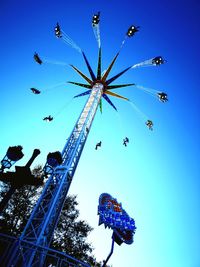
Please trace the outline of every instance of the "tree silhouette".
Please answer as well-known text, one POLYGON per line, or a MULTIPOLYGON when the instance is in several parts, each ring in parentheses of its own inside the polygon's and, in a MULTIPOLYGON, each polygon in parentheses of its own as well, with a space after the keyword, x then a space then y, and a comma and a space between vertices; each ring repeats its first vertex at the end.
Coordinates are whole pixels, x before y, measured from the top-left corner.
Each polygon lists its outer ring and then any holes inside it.
MULTIPOLYGON (((7 206, 1 215, 0 220, 0 230, 2 233, 9 234, 13 236, 18 237, 21 233, 29 217, 33 207, 39 197, 40 194, 42 190, 42 186, 36 186, 38 187, 28 185, 16 190, 16 192, 14 193, 7 206)), ((41 174, 42 168, 41 166, 37 166, 37 167, 33 169, 32 173, 36 176, 40 176, 41 174)), ((3 184, 2 182, 3 186, 1 188, 0 197, 2 197, 9 188, 9 184, 3 184)))
POLYGON ((78 209, 76 208, 78 204, 77 197, 73 195, 74 196, 68 196, 65 202, 65 204, 61 214, 57 228, 54 233, 53 242, 52 240, 51 247, 53 248, 67 253, 76 258, 87 262, 93 266, 100 267, 102 264, 97 263, 95 258, 92 254, 93 249, 90 243, 87 242, 87 238, 89 233, 93 230, 85 221, 78 219, 79 213, 78 209))
MULTIPOLYGON (((88 235, 93 229, 84 221, 79 219, 79 211, 77 208, 78 203, 77 200, 77 196, 72 195, 67 197, 61 214, 59 220, 56 230, 55 230, 53 239, 51 244, 51 248, 64 252, 82 261, 88 262, 91 266, 100 267, 102 264, 98 262, 92 253, 93 252, 93 248, 87 240, 88 235)), ((40 195, 42 190, 41 186, 36 187, 32 186, 23 186, 25 187, 16 190, 8 204, 8 205, 1 215, 0 220, 0 229, 1 233, 19 237, 23 230, 31 213, 33 207, 40 195)), ((33 169, 32 173, 37 176, 41 175, 42 166, 38 166, 33 169)), ((9 187, 9 185, 3 184, 0 190, 0 200, 3 195, 9 187)))

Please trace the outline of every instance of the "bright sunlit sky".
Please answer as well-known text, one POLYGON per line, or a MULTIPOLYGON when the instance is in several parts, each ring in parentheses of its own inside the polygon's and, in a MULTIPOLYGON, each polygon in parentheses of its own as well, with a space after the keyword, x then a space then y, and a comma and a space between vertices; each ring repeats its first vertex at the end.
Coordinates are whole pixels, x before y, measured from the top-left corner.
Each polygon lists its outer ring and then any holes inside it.
POLYGON ((118 79, 116 83, 134 83, 168 93, 169 99, 168 103, 162 103, 150 95, 134 87, 120 88, 114 91, 128 98, 150 119, 154 122, 154 131, 148 130, 143 119, 127 101, 110 97, 118 109, 118 113, 103 100, 103 114, 98 110, 69 192, 78 196, 81 218, 87 221, 94 229, 89 238, 95 249, 94 253, 98 260, 104 260, 110 251, 112 231, 98 225, 97 206, 100 193, 106 192, 117 198, 129 215, 135 219, 137 228, 134 243, 130 245, 115 245, 114 253, 109 262, 114 267, 128 266, 133 267, 200 267, 200 231, 199 222, 200 190, 199 153, 200 149, 199 96, 199 71, 200 53, 199 26, 200 2, 196 0, 131 0, 104 0, 100 1, 82 0, 64 1, 42 0, 0 0, 1 33, 1 70, 0 74, 1 86, 0 108, 1 114, 1 130, 0 157, 3 158, 9 146, 22 145, 25 156, 17 165, 25 165, 34 148, 39 148, 41 153, 33 165, 45 163, 47 154, 62 149, 88 97, 72 99, 74 95, 81 93, 84 89, 65 82, 69 81, 84 82, 67 64, 72 64, 88 75, 88 71, 81 54, 54 36, 54 25, 59 22, 62 29, 82 48, 96 73, 98 48, 91 25, 91 18, 94 13, 101 11, 100 27, 102 48, 102 70, 106 69, 117 52, 129 26, 133 24, 140 26, 140 30, 134 37, 127 40, 114 66, 109 78, 127 67, 150 58, 161 55, 167 60, 166 64, 156 67, 132 69, 118 79), (38 53, 42 59, 53 62, 40 65, 33 60, 34 52, 38 53), (43 92, 39 95, 31 94, 30 87, 35 87, 43 92), (131 141, 126 148, 122 145, 122 140, 127 135, 131 141), (42 118, 51 114, 55 119, 47 124, 42 118), (102 147, 97 151, 93 148, 101 139, 102 147), (62 62, 66 64, 52 64, 62 62))

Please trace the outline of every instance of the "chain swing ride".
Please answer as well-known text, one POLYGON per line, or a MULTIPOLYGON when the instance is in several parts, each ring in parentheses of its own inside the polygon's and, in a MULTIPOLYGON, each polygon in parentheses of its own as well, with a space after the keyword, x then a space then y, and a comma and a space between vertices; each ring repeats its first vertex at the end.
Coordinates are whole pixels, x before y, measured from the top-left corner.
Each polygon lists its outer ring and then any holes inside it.
MULTIPOLYGON (((149 66, 159 66, 166 61, 161 56, 155 57, 140 63, 128 67, 116 75, 108 79, 108 77, 114 65, 127 38, 133 37, 139 31, 139 27, 133 25, 129 28, 121 45, 120 50, 115 56, 106 70, 102 74, 101 65, 101 50, 100 29, 99 25, 100 19, 100 11, 92 17, 92 25, 94 33, 98 46, 98 56, 97 71, 95 75, 87 59, 85 54, 75 42, 63 31, 57 22, 54 31, 56 37, 79 52, 83 57, 90 75, 90 78, 81 72, 78 68, 73 65, 70 66, 88 83, 81 83, 70 81, 69 83, 77 86, 84 87, 86 91, 75 96, 75 98, 87 95, 89 96, 83 109, 66 143, 62 152, 62 163, 58 166, 56 166, 53 172, 48 179, 41 195, 33 210, 31 215, 18 241, 14 243, 10 254, 7 258, 7 266, 21 266, 25 267, 34 266, 44 266, 46 256, 56 227, 77 166, 93 122, 98 106, 102 109, 102 98, 106 101, 117 111, 117 109, 110 99, 111 96, 129 101, 128 98, 113 92, 113 89, 132 86, 136 87, 157 96, 162 103, 168 100, 166 93, 141 87, 133 83, 111 85, 112 83, 130 69, 149 66)), ((45 63, 36 52, 33 59, 40 65, 45 63)), ((149 120, 146 123, 147 127, 152 130, 153 122, 149 120)), ((32 92, 37 95, 42 92, 35 88, 31 88, 32 92)), ((79 261, 75 266, 90 266, 79 261)), ((54 118, 50 115, 49 117, 45 117, 44 120, 50 121, 54 118)))

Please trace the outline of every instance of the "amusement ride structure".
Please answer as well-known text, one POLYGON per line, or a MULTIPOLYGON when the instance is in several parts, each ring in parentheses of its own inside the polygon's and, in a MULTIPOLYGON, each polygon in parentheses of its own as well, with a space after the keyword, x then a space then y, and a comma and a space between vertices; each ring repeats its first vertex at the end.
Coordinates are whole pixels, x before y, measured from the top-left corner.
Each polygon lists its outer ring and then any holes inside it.
MULTIPOLYGON (((12 246, 10 246, 8 251, 4 258, 4 262, 5 266, 22 266, 26 267, 35 266, 45 266, 46 257, 51 253, 52 257, 58 256, 59 260, 56 262, 56 266, 90 266, 64 254, 54 251, 49 248, 57 224, 76 169, 93 122, 98 107, 99 105, 101 110, 101 102, 103 97, 116 111, 115 105, 111 102, 109 96, 120 98, 126 100, 130 99, 113 92, 112 90, 120 87, 135 86, 133 83, 125 84, 111 85, 116 79, 132 68, 150 65, 156 66, 164 63, 163 57, 156 57, 138 64, 128 67, 113 77, 108 78, 114 64, 119 55, 119 51, 115 56, 105 72, 102 74, 101 65, 101 48, 99 26, 100 13, 93 15, 92 24, 99 48, 98 55, 98 65, 96 74, 92 69, 83 51, 80 51, 79 47, 72 42, 61 29, 58 23, 55 28, 55 36, 61 39, 65 42, 72 45, 82 54, 91 77, 87 76, 74 66, 70 66, 88 83, 69 82, 72 84, 86 88, 88 90, 74 97, 89 95, 85 105, 66 143, 62 152, 62 163, 54 166, 53 173, 49 176, 42 193, 19 239, 16 239, 12 246), (64 263, 71 263, 71 265, 61 265, 64 263)), ((126 37, 122 43, 121 49, 126 38, 133 37, 140 27, 132 26, 127 31, 126 37)), ((157 92, 158 98, 163 102, 167 101, 167 95, 162 92, 157 92)), ((34 56, 35 61, 42 65, 42 61, 37 53, 34 56)), ((36 90, 34 93, 41 93, 36 90)))

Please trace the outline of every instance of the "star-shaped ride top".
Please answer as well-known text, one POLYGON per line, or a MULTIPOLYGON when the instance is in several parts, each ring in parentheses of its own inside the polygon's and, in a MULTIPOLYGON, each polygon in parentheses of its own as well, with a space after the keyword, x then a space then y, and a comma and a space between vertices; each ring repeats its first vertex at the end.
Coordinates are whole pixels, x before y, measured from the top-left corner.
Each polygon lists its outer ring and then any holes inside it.
MULTIPOLYGON (((83 87, 90 89, 73 97, 78 97, 90 94, 91 90, 95 84, 99 83, 103 85, 103 92, 102 96, 116 111, 117 109, 108 96, 109 95, 120 98, 125 100, 129 100, 128 98, 112 92, 111 90, 116 88, 125 87, 133 85, 135 85, 134 83, 130 84, 128 84, 110 85, 111 83, 131 68, 132 66, 127 68, 121 72, 109 79, 107 79, 108 76, 119 54, 119 51, 116 55, 107 69, 103 75, 101 72, 101 47, 99 50, 98 61, 98 65, 96 77, 95 75, 84 53, 85 52, 82 52, 84 59, 90 74, 91 78, 89 78, 74 66, 72 65, 71 65, 74 70, 83 78, 87 81, 88 84, 79 83, 75 82, 70 82, 69 80, 69 83, 77 85, 83 87)), ((100 108, 101 106, 101 101, 100 103, 100 108)))

